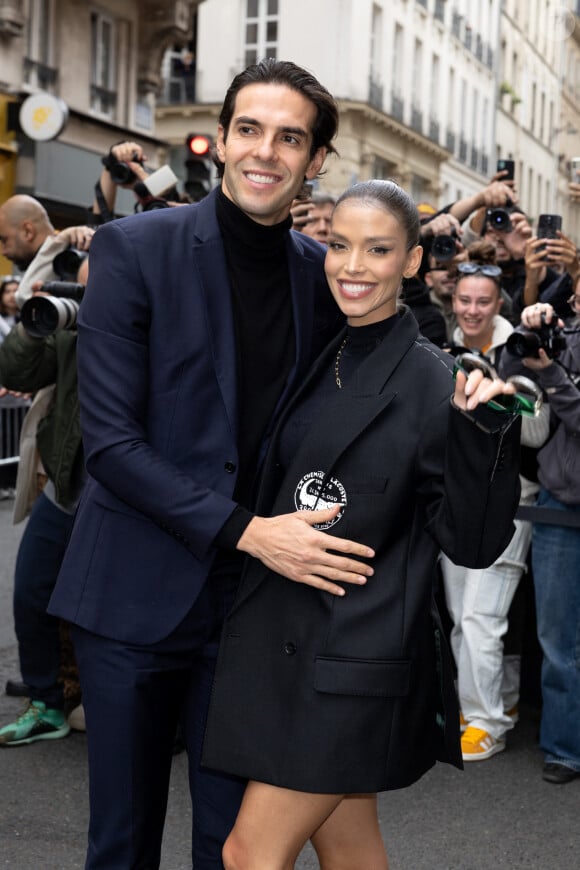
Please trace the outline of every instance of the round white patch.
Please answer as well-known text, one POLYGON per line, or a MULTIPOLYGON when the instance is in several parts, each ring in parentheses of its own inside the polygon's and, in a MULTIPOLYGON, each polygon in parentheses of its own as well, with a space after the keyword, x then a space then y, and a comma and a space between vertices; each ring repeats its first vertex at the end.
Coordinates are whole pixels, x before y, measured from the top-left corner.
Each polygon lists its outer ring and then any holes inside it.
POLYGON ((335 478, 331 478, 325 481, 323 490, 322 486, 325 476, 323 471, 312 471, 303 476, 296 487, 295 496, 295 505, 297 510, 307 510, 311 511, 329 509, 338 503, 342 505, 338 515, 328 522, 315 524, 314 529, 325 530, 331 528, 342 518, 347 502, 346 490, 340 481, 335 478))

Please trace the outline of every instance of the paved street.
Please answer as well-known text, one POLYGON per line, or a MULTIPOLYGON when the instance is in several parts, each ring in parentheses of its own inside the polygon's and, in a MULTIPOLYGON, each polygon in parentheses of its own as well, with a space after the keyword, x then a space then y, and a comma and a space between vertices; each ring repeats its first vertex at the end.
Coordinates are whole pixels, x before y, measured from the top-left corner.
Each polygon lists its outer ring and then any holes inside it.
MULTIPOLYGON (((546 784, 540 778, 541 756, 536 744, 538 710, 526 706, 505 752, 485 762, 470 765, 463 774, 441 764, 410 789, 380 796, 382 827, 390 850, 391 870, 513 870, 578 870, 580 866, 580 779, 564 787, 546 784)), ((82 867, 87 817, 87 782, 84 735, 74 733, 68 739, 0 750, 0 866, 14 870, 78 870, 82 867)), ((17 676, 17 660, 11 613, 12 566, 22 527, 11 527, 12 502, 2 501, 0 505, 0 690, 8 677, 17 676)), ((184 754, 175 757, 162 866, 164 870, 185 870, 189 867, 189 812, 184 754)), ((0 720, 3 724, 18 713, 23 702, 0 694, 0 720)), ((297 863, 298 870, 312 870, 318 866, 308 848, 297 863)))

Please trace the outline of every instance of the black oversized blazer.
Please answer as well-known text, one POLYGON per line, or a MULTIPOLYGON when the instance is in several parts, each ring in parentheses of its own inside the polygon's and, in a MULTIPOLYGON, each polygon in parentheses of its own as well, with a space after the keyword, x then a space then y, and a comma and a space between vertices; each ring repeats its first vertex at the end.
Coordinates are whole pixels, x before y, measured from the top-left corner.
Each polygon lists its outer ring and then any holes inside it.
MULTIPOLYGON (((285 579, 250 559, 235 603, 225 623, 205 741, 204 764, 245 777, 303 791, 337 793, 373 792, 405 786, 416 780, 439 759, 461 766, 457 708, 449 657, 433 603, 433 578, 440 548, 457 564, 486 567, 503 551, 513 532, 512 519, 518 503, 518 423, 491 433, 451 406, 452 376, 450 358, 419 335, 415 319, 407 310, 380 346, 363 363, 347 385, 320 409, 289 467, 281 472, 277 449, 282 420, 267 457, 258 513, 279 514, 295 510, 308 479, 323 479, 322 498, 347 500, 342 517, 327 533, 363 542, 375 548, 374 574, 362 588, 349 586, 343 599, 285 579)), ((318 360, 297 399, 330 367, 341 341, 340 336, 318 360)))

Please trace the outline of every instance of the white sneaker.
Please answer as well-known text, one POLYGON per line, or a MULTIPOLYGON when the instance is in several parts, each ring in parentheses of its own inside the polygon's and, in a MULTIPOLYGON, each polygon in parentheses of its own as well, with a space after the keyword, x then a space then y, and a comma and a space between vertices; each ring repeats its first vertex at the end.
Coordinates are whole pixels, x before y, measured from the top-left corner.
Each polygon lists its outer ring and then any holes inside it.
POLYGON ((80 704, 74 708, 68 716, 67 719, 70 728, 76 731, 86 732, 85 714, 82 704, 80 704))

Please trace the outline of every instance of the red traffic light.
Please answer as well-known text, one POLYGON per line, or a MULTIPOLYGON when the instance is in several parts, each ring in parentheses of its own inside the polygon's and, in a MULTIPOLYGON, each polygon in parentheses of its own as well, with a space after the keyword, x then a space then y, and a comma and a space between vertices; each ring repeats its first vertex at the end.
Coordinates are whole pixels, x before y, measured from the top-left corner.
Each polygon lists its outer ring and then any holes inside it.
POLYGON ((208 155, 212 142, 211 137, 200 134, 189 134, 186 140, 186 144, 191 153, 197 156, 203 156, 208 155))

